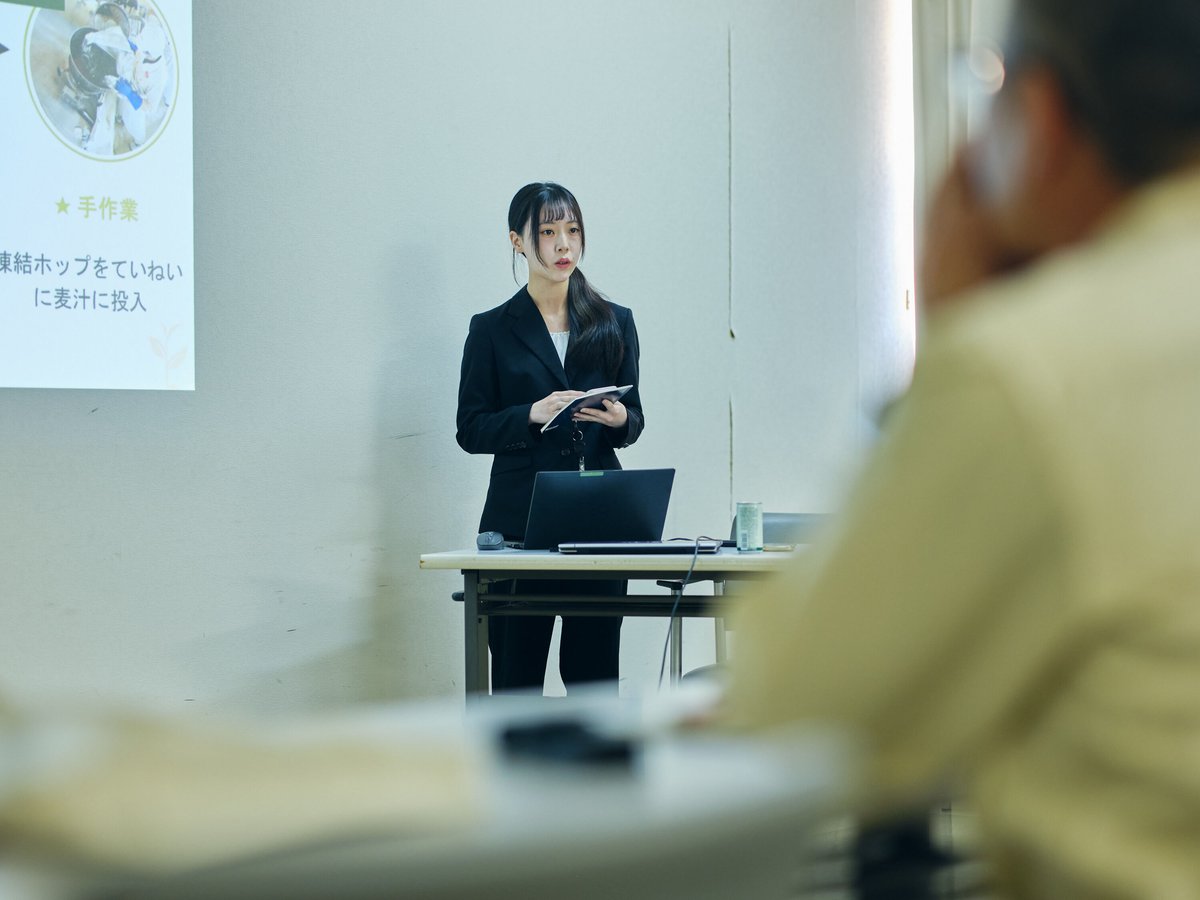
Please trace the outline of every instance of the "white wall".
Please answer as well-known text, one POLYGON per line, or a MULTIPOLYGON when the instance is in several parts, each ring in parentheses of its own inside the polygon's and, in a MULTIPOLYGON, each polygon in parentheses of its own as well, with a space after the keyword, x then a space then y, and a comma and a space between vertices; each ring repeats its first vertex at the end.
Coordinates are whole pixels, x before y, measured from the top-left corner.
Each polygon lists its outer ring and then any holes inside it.
POLYGON ((735 23, 733 65, 733 226, 731 344, 735 371, 731 386, 734 445, 733 491, 736 499, 762 500, 768 510, 831 511, 858 456, 850 451, 870 439, 879 405, 904 387, 912 360, 912 313, 904 296, 912 281, 911 92, 910 6, 905 0, 824 0, 804 3, 777 0, 757 3, 735 23), (907 146, 892 135, 897 121, 908 128, 907 146))
MULTIPOLYGON (((513 191, 528 180, 559 179, 581 198, 590 236, 585 271, 604 292, 634 309, 642 339, 646 435, 623 456, 626 466, 674 465, 678 471, 667 535, 724 532, 734 499, 762 498, 770 508, 825 509, 837 501, 834 486, 859 443, 860 401, 907 369, 903 353, 878 372, 876 349, 896 340, 872 310, 890 307, 907 278, 885 247, 905 185, 888 174, 883 126, 887 0, 790 0, 573 3, 361 2, 349 13, 310 15, 296 3, 202 0, 195 5, 197 389, 194 394, 0 390, 0 690, 31 701, 53 696, 131 702, 169 710, 293 710, 361 700, 461 692, 461 609, 449 601, 457 576, 417 570, 419 552, 470 544, 482 502, 489 460, 462 454, 453 439, 458 362, 468 317, 512 294, 504 216, 513 191)), ((628 690, 641 690, 656 676, 665 622, 627 620, 621 660, 628 690)), ((711 659, 708 624, 688 622, 687 665, 711 659)))

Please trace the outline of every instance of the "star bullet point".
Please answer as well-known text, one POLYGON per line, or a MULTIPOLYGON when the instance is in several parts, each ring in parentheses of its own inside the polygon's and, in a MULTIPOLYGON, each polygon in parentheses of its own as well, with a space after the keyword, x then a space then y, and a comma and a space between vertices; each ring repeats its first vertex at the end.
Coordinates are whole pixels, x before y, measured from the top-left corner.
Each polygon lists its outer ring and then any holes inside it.
POLYGON ((65 199, 61 199, 56 202, 57 210, 58 214, 64 214, 68 212, 69 204, 65 199))

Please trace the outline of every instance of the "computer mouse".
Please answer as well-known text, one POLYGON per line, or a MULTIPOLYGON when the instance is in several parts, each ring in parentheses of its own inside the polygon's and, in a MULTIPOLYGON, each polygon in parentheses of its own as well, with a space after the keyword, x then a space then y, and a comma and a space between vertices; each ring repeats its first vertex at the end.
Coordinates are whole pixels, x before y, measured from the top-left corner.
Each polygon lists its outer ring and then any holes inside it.
POLYGON ((477 537, 477 548, 482 551, 503 549, 504 545, 504 536, 500 532, 492 531, 488 531, 479 534, 477 537))

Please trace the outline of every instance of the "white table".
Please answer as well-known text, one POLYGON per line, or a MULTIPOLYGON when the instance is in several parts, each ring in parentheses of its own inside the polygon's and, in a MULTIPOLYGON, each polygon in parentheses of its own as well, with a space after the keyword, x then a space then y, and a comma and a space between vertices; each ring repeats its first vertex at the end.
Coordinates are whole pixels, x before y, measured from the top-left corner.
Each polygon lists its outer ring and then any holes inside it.
MULTIPOLYGON (((595 555, 561 554, 555 551, 527 551, 504 549, 492 551, 464 550, 424 554, 419 559, 423 570, 460 570, 464 577, 464 619, 465 687, 467 694, 486 694, 489 689, 488 643, 488 618, 497 615, 573 615, 669 617, 677 599, 671 594, 604 596, 576 594, 514 594, 489 591, 494 584, 515 579, 594 580, 680 580, 692 565, 692 554, 611 554, 595 555)), ((762 578, 781 568, 793 554, 785 552, 742 552, 726 547, 715 554, 700 554, 696 562, 692 580, 714 582, 714 595, 681 595, 675 616, 719 617, 720 597, 727 582, 762 578)), ((681 663, 679 618, 672 621, 672 677, 677 680, 681 663)))

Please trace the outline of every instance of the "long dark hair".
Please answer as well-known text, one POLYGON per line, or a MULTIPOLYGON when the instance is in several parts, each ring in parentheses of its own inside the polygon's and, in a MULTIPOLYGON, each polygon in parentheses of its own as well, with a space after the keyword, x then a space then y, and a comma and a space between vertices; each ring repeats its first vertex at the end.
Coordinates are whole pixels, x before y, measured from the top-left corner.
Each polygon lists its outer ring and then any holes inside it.
MULTIPOLYGON (((614 313, 607 299, 588 282, 578 266, 571 275, 568 286, 567 301, 571 332, 569 352, 574 359, 586 366, 599 368, 611 378, 616 376, 624 356, 624 342, 614 313)), ((517 192, 510 203, 508 219, 509 230, 522 235, 529 224, 534 255, 544 264, 536 235, 540 225, 562 219, 579 223, 582 256, 586 246, 586 237, 581 209, 574 195, 567 188, 552 182, 538 182, 526 185, 517 192)), ((515 248, 513 261, 515 278, 515 248)))

